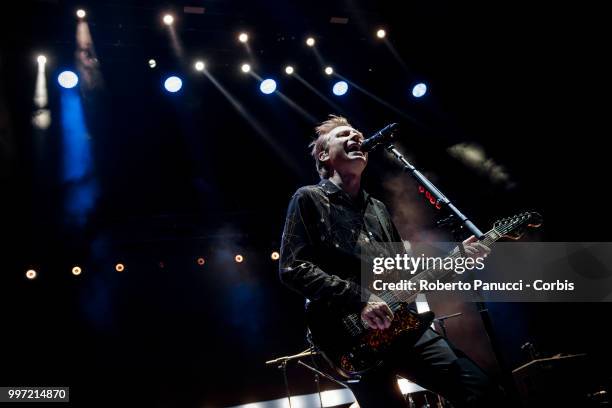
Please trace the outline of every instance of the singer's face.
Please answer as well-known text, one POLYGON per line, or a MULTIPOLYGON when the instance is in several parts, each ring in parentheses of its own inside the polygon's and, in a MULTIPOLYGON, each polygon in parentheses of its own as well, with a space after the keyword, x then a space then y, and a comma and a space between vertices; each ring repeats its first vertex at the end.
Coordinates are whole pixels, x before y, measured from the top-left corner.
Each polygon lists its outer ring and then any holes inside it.
POLYGON ((328 166, 343 174, 345 172, 360 173, 365 169, 368 159, 367 154, 360 150, 364 138, 362 133, 349 126, 339 126, 330 131, 328 138, 328 146, 326 159, 328 166))

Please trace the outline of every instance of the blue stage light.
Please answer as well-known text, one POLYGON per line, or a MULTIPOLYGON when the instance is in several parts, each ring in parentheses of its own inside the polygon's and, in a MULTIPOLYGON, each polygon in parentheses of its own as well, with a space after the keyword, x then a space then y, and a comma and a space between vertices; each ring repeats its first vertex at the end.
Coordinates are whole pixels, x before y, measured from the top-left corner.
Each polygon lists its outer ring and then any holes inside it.
POLYGON ((58 81, 59 85, 63 87, 68 89, 73 88, 78 84, 78 77, 74 72, 70 71, 62 71, 58 76, 58 81))
POLYGON ((86 225, 89 218, 96 205, 99 191, 94 165, 94 158, 92 150, 92 139, 88 130, 80 93, 72 91, 63 91, 60 98, 61 114, 60 124, 62 131, 62 159, 63 213, 63 222, 69 225, 82 227, 86 225))
POLYGON ((174 93, 179 91, 182 87, 182 81, 179 77, 175 76, 170 76, 165 80, 164 85, 165 89, 169 92, 174 93))
POLYGON ((265 94, 269 94, 273 93, 276 89, 277 85, 276 83, 277 82, 272 79, 266 79, 261 82, 260 87, 261 92, 265 94))
POLYGON ((347 82, 343 81, 337 81, 333 86, 333 93, 338 96, 341 96, 347 93, 348 89, 348 85, 347 82))
POLYGON ((419 98, 425 95, 427 91, 427 85, 423 83, 419 83, 414 86, 412 90, 412 94, 415 98, 419 98))

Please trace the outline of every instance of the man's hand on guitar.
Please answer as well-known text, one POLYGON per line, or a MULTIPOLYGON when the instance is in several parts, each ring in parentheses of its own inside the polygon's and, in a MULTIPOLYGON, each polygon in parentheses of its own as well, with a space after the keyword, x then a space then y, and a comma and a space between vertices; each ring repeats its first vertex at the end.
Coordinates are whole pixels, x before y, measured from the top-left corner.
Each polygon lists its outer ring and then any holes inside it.
POLYGON ((371 294, 366 305, 364 307, 361 312, 361 318, 370 328, 383 330, 389 328, 393 319, 393 313, 385 301, 373 294, 371 294))
POLYGON ((473 235, 472 235, 462 243, 464 252, 466 257, 473 258, 486 257, 491 251, 491 249, 485 245, 479 242, 477 238, 473 235))

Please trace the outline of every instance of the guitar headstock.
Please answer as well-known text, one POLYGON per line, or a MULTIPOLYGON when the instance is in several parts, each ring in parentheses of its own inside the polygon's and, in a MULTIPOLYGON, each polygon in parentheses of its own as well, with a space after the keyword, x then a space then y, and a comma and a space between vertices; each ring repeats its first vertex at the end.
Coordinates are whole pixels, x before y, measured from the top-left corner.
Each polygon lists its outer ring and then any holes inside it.
POLYGON ((501 219, 494 223, 494 229, 503 237, 517 240, 521 238, 527 228, 537 228, 541 225, 543 220, 541 215, 536 212, 525 212, 514 216, 501 219))

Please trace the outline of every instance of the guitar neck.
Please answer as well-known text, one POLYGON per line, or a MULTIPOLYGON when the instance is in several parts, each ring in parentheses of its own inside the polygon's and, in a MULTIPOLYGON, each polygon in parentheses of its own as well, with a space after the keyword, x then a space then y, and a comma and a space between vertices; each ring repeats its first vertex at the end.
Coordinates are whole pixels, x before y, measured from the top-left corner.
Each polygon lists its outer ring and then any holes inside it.
MULTIPOLYGON (((417 290, 405 290, 401 291, 384 291, 378 296, 387 302, 393 311, 400 307, 402 303, 406 303, 413 302, 421 291, 417 290)), ((417 274, 407 281, 412 282, 416 282, 423 279, 428 281, 443 280, 448 279, 450 274, 453 278, 454 271, 446 269, 435 269, 428 269, 417 274)), ((504 235, 494 228, 485 234, 484 238, 480 242, 488 247, 492 247, 495 242, 501 238, 504 235)), ((447 258, 458 258, 462 256, 462 252, 457 245, 447 256, 447 258)), ((418 285, 413 286, 418 287, 418 285)))

